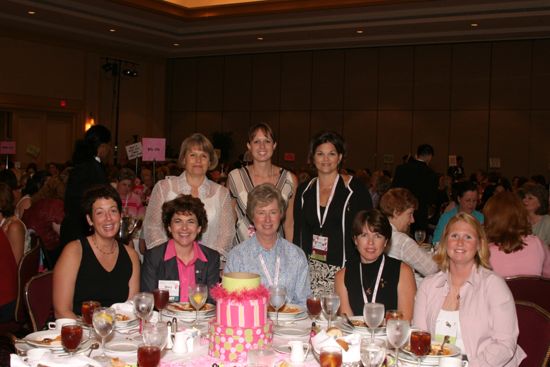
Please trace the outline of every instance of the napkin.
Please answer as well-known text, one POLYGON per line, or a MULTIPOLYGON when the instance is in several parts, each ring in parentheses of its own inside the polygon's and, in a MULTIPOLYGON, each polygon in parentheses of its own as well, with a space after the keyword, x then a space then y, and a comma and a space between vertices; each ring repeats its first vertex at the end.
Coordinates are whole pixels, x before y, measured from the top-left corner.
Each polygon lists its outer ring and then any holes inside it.
POLYGON ((336 342, 336 338, 326 334, 326 330, 322 330, 311 339, 312 346, 317 353, 320 353, 320 348, 327 346, 332 346, 340 348, 342 351, 342 359, 343 363, 351 363, 356 362, 360 360, 360 346, 361 336, 357 334, 351 334, 344 337, 337 338, 346 341, 349 345, 348 351, 343 350, 340 345, 336 342))
POLYGON ((89 365, 96 367, 102 367, 99 362, 91 358, 82 355, 68 356, 57 356, 50 354, 46 354, 40 361, 29 364, 25 362, 22 358, 14 354, 10 354, 10 362, 12 367, 35 367, 39 364, 43 366, 52 367, 64 367, 68 366, 75 367, 86 367, 89 365))

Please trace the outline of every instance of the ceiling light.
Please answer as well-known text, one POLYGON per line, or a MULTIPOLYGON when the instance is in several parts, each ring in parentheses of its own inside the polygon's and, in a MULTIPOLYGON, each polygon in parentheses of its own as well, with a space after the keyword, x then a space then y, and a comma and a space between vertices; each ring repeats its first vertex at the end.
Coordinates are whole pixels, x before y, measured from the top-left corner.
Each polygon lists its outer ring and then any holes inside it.
POLYGON ((478 23, 471 23, 470 26, 473 27, 478 27, 478 23))
POLYGON ((27 13, 30 15, 34 15, 37 13, 35 11, 29 10, 27 13))
POLYGON ((176 47, 180 46, 180 44, 178 43, 173 43, 172 45, 176 47))
POLYGON ((265 39, 262 37, 257 37, 257 40, 262 41, 265 39))
POLYGON ((112 28, 108 30, 110 31, 108 32, 116 32, 116 29, 112 28))
POLYGON ((356 33, 358 34, 362 34, 365 32, 362 30, 357 30, 356 33))

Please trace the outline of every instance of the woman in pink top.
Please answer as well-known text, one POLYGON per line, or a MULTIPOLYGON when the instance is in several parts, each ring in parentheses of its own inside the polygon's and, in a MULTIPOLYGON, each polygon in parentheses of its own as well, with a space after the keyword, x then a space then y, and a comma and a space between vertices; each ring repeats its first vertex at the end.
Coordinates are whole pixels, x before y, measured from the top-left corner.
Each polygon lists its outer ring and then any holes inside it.
POLYGON ((516 194, 509 192, 502 192, 495 195, 488 200, 483 210, 485 217, 485 228, 490 245, 489 244, 491 255, 490 262, 493 269, 496 273, 504 277, 520 275, 550 276, 550 255, 548 249, 537 236, 531 235, 531 226, 528 213, 520 198, 516 194))
POLYGON ((421 284, 416 296, 413 321, 414 327, 429 330, 432 335, 432 340, 441 340, 446 335, 451 336, 451 343, 457 345, 468 358, 470 367, 487 367, 492 366, 517 367, 526 356, 525 352, 516 344, 519 332, 514 299, 504 280, 489 269, 489 251, 486 237, 480 223, 472 216, 466 213, 460 213, 450 219, 445 229, 436 254, 434 258, 442 271, 426 278, 421 284))

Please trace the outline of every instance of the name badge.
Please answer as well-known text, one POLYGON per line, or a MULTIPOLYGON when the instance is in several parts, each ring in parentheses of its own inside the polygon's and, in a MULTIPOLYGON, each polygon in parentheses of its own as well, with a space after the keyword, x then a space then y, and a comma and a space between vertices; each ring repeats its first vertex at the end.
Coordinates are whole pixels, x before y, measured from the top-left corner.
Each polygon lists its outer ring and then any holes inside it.
POLYGON ((180 294, 180 284, 179 280, 159 280, 158 283, 158 289, 164 290, 168 290, 169 294, 169 301, 172 302, 179 302, 180 294))
POLYGON ((328 249, 328 237, 320 235, 315 235, 314 233, 312 240, 312 253, 311 258, 321 261, 326 262, 328 249))
POLYGON ((451 338, 449 340, 450 344, 456 344, 457 337, 458 333, 458 329, 459 327, 458 322, 452 320, 438 319, 436 321, 435 336, 434 341, 442 343, 445 335, 447 335, 451 338))

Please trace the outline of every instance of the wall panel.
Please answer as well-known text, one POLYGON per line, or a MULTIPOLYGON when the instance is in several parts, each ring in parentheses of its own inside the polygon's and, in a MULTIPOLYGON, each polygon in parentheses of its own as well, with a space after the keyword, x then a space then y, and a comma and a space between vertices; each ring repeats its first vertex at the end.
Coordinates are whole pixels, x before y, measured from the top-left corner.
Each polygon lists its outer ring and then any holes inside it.
POLYGON ((387 169, 393 171, 394 167, 401 163, 401 157, 413 151, 411 144, 412 126, 412 112, 408 111, 379 111, 377 130, 377 155, 376 168, 383 169, 387 169))
POLYGON ((532 47, 533 53, 532 76, 531 74, 532 82, 532 97, 531 108, 535 109, 546 110, 550 109, 550 39, 544 40, 535 40, 532 47))
POLYGON ((280 108, 281 98, 281 54, 263 54, 261 55, 254 55, 253 59, 252 74, 252 110, 256 111, 271 110, 277 110, 280 108))
POLYGON ((447 45, 439 45, 435 46, 420 46, 416 48, 414 66, 415 66, 414 101, 414 109, 432 109, 448 110, 450 102, 450 83, 451 61, 451 46, 447 45))
POLYGON ((531 87, 530 83, 531 69, 531 55, 532 41, 519 41, 517 42, 495 43, 493 47, 492 67, 491 104, 491 109, 528 109, 530 104, 530 93, 531 87))
POLYGON ((227 111, 242 111, 250 109, 251 95, 252 67, 252 57, 247 55, 240 55, 238 56, 229 56, 225 58, 224 77, 224 88, 223 109, 227 111))
POLYGON ((525 163, 529 161, 529 149, 525 144, 525 140, 529 135, 529 114, 527 111, 515 110, 505 111, 497 110, 493 110, 490 115, 489 136, 489 157, 496 157, 500 158, 501 166, 500 171, 507 176, 510 177, 516 174, 528 175, 529 165, 525 163))
POLYGON ((491 43, 474 43, 472 44, 463 44, 453 45, 452 53, 453 57, 452 62, 452 87, 451 94, 452 102, 451 109, 488 109, 490 97, 491 57, 491 43))
POLYGON ((343 102, 345 61, 345 51, 318 51, 313 53, 312 82, 312 109, 317 110, 341 110, 343 106, 343 102))
POLYGON ((282 55, 281 78, 281 110, 308 110, 311 108, 312 56, 312 52, 302 52, 298 53, 286 53, 282 55))
POLYGON ((389 47, 389 48, 380 48, 379 75, 378 79, 379 83, 379 109, 395 110, 397 109, 404 110, 409 110, 412 108, 413 94, 414 68, 414 47, 389 47))
POLYGON ((488 162, 488 111, 452 111, 451 116, 449 139, 449 153, 464 156, 464 165, 466 174, 472 173, 479 169, 486 169, 488 162))
POLYGON ((218 111, 222 109, 224 96, 223 91, 224 57, 210 57, 208 58, 201 58, 198 65, 197 92, 197 109, 205 111, 218 111))
POLYGON ((378 106, 378 49, 370 48, 368 49, 355 49, 346 51, 345 62, 345 78, 344 101, 344 108, 348 110, 376 110, 378 106))
POLYGON ((355 168, 370 168, 375 167, 376 154, 377 150, 376 143, 376 129, 377 111, 344 111, 344 122, 342 134, 346 142, 347 148, 347 157, 344 166, 355 168))

